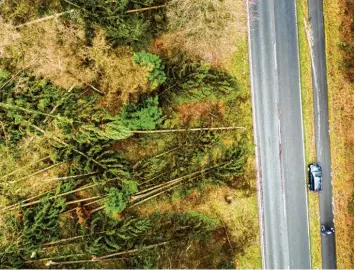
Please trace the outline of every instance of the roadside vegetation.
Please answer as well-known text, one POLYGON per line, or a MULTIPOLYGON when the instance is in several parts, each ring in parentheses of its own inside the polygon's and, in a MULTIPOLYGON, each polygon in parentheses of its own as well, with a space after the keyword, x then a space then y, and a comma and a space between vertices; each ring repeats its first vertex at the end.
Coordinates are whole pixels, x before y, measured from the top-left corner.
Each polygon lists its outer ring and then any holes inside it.
MULTIPOLYGON (((302 109, 305 144, 306 164, 310 164, 316 160, 314 129, 313 102, 312 77, 311 64, 311 58, 309 45, 306 32, 306 28, 308 28, 308 5, 307 1, 297 1, 297 8, 298 30, 300 61, 300 66, 302 97, 302 109)), ((319 230, 320 226, 319 221, 319 216, 318 197, 317 195, 310 192, 308 194, 308 202, 310 233, 311 257, 312 268, 317 269, 322 269, 321 254, 321 242, 319 230)), ((304 181, 308 181, 308 178, 304 181)))
POLYGON ((244 1, 183 1, 145 0, 135 1, 33 0, 5 1, 0 8, 0 268, 252 268, 261 268, 254 161, 246 33, 246 16, 244 1))
POLYGON ((327 69, 329 96, 330 133, 332 160, 332 173, 333 179, 334 201, 335 223, 338 229, 336 234, 337 264, 337 268, 353 268, 354 256, 354 160, 353 151, 354 153, 354 100, 353 61, 354 57, 353 2, 344 0, 337 1, 326 1, 324 6, 326 43, 327 69))
MULTIPOLYGON (((353 230, 353 219, 354 215, 353 208, 354 203, 353 198, 354 191, 353 184, 353 99, 353 36, 353 4, 344 0, 330 0, 324 2, 324 11, 328 89, 329 101, 329 116, 333 188, 336 237, 337 267, 344 269, 353 268, 353 241, 354 237, 353 230)), ((298 1, 298 20, 300 51, 302 95, 306 151, 306 163, 314 162, 316 157, 315 153, 313 117, 312 82, 310 52, 306 35, 304 20, 308 19, 307 1, 298 1)), ((311 243, 312 268, 321 269, 321 257, 319 225, 318 198, 309 193, 309 208, 311 243)))

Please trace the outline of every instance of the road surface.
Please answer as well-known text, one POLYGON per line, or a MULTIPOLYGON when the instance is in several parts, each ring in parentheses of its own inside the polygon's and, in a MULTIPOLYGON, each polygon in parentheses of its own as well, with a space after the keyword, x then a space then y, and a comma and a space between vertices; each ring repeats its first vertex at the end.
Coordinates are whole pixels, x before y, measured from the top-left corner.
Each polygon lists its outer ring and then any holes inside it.
MULTIPOLYGON (((323 15, 323 0, 309 0, 308 4, 311 32, 313 37, 312 54, 312 68, 313 90, 314 110, 315 132, 317 162, 321 165, 323 174, 323 189, 319 194, 320 223, 330 227, 334 227, 334 220, 332 202, 331 162, 330 145, 328 117, 328 101, 326 69, 325 50, 324 22, 323 15)), ((332 235, 322 236, 321 240, 322 252, 322 269, 336 269, 336 263, 335 234, 332 235)))
POLYGON ((295 0, 264 0, 248 5, 249 49, 253 110, 254 136, 256 151, 258 172, 259 212, 263 264, 264 268, 311 268, 310 255, 309 231, 304 149, 299 67, 296 7, 295 0))

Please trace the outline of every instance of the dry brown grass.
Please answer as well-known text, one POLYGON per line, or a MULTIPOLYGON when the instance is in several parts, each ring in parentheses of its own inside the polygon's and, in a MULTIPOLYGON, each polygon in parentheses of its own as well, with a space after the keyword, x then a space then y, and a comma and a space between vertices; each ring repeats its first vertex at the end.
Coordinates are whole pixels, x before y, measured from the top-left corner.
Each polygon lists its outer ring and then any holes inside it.
POLYGON ((170 31, 159 38, 157 46, 164 50, 170 50, 177 49, 185 51, 191 55, 204 60, 216 66, 221 64, 230 58, 235 50, 239 39, 245 35, 246 29, 246 23, 245 0, 227 0, 223 1, 213 0, 171 0, 167 7, 167 18, 170 31))
POLYGON ((17 1, 9 0, 1 1, 0 8, 0 16, 3 16, 9 22, 16 24, 21 24, 27 22, 31 20, 37 19, 39 11, 40 9, 44 13, 49 13, 49 9, 51 13, 60 12, 62 10, 61 1, 59 0, 15 0, 17 1))
POLYGON ((27 68, 32 71, 34 75, 46 78, 56 85, 68 89, 73 86, 79 87, 90 84, 94 84, 105 94, 101 104, 106 107, 114 114, 118 112, 122 103, 136 100, 141 93, 153 91, 147 78, 150 71, 148 67, 135 64, 133 60, 134 53, 130 47, 119 47, 113 50, 106 41, 103 30, 97 29, 92 46, 87 46, 85 42, 84 31, 80 26, 62 22, 57 18, 17 30, 9 24, 0 21, 0 57, 13 59, 13 64, 19 69, 27 68))
POLYGON ((8 56, 7 51, 8 46, 15 43, 20 37, 20 33, 14 30, 12 25, 4 22, 3 18, 0 17, 0 25, 1 29, 0 34, 0 58, 4 58, 8 56))
POLYGON ((96 73, 100 75, 100 90, 107 93, 102 103, 115 113, 117 108, 120 103, 135 99, 144 92, 153 91, 149 86, 148 75, 149 69, 140 65, 136 65, 133 60, 133 52, 131 48, 127 47, 120 47, 114 50, 110 46, 107 42, 103 31, 98 30, 93 41, 93 46, 87 49, 87 55, 90 60, 93 61, 96 73))
POLYGON ((177 126, 185 126, 187 125, 191 127, 201 125, 201 121, 205 122, 210 121, 212 125, 213 120, 218 121, 219 118, 222 118, 225 113, 225 104, 221 99, 216 101, 212 101, 196 102, 180 104, 176 106, 176 112, 179 119, 179 123, 177 123, 177 126))
POLYGON ((21 155, 20 158, 15 159, 10 149, 2 146, 0 155, 1 159, 0 164, 1 175, 0 182, 3 187, 2 193, 6 194, 7 196, 1 196, 0 204, 0 208, 4 207, 8 202, 13 200, 17 201, 17 198, 21 198, 33 196, 49 190, 59 183, 55 182, 44 181, 56 177, 61 173, 65 172, 68 166, 64 163, 57 163, 58 165, 37 174, 33 174, 54 164, 49 158, 37 163, 35 163, 51 155, 51 149, 42 146, 48 145, 48 140, 43 137, 34 136, 31 138, 24 138, 19 144, 20 151, 21 155), (16 172, 7 177, 3 177, 13 172, 16 172))
POLYGON ((353 82, 348 73, 344 68, 344 52, 340 46, 344 40, 353 44, 353 33, 346 28, 346 25, 350 26, 353 20, 353 14, 346 9, 349 1, 343 0, 326 0, 324 3, 324 14, 325 24, 327 68, 329 101, 330 131, 332 163, 333 188, 334 200, 335 225, 337 229, 336 237, 337 259, 337 264, 338 268, 353 268, 354 252, 354 219, 353 210, 349 209, 349 205, 353 205, 352 197, 354 193, 354 161, 353 152, 354 124, 353 119, 354 97, 353 93, 354 86, 353 82))
POLYGON ((52 20, 31 26, 25 27, 19 31, 5 24, 1 24, 1 35, 11 35, 15 37, 2 46, 2 57, 13 58, 18 69, 30 67, 34 75, 44 77, 50 80, 55 84, 64 88, 69 88, 73 85, 82 86, 83 84, 92 82, 95 78, 95 73, 83 65, 85 55, 84 38, 84 32, 82 28, 64 24, 57 20, 52 20), (6 29, 5 33, 2 29, 6 29))

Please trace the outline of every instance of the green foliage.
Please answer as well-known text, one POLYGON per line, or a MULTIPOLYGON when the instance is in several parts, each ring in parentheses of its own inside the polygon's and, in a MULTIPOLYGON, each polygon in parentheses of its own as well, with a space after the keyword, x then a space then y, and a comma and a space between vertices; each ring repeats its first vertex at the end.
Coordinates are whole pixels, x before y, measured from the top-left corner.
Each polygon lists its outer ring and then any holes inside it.
POLYGON ((50 199, 50 194, 41 199, 41 202, 33 208, 28 208, 24 211, 23 216, 23 237, 21 242, 26 248, 26 250, 30 250, 34 251, 40 245, 46 241, 56 240, 59 235, 60 223, 59 225, 58 215, 66 209, 65 199, 60 197, 54 199, 50 199))
POLYGON ((164 66, 159 56, 143 51, 139 53, 135 53, 134 58, 135 63, 143 66, 148 68, 150 71, 148 78, 148 79, 151 83, 151 87, 154 89, 163 84, 166 80, 166 78, 164 70, 164 66))
POLYGON ((138 105, 131 103, 126 105, 122 108, 120 113, 117 118, 121 119, 123 125, 132 130, 149 130, 156 129, 157 126, 163 122, 162 114, 163 115, 161 108, 159 106, 158 96, 150 97, 144 100, 138 105))
POLYGON ((231 176, 236 175, 241 175, 244 173, 244 169, 247 161, 248 155, 247 157, 245 149, 243 145, 239 144, 240 145, 233 145, 229 148, 227 150, 225 154, 221 159, 217 161, 220 165, 216 168, 213 171, 213 175, 218 178, 225 179, 231 176))
MULTIPOLYGON (((130 136, 130 132, 119 119, 111 117, 104 109, 96 105, 97 95, 93 95, 82 97, 79 89, 75 89, 67 94, 61 89, 56 88, 47 81, 43 79, 38 79, 24 75, 19 82, 8 84, 0 94, 0 120, 5 125, 3 129, 8 130, 6 135, 10 137, 10 141, 13 146, 24 136, 30 131, 34 132, 33 125, 44 129, 48 124, 44 121, 49 119, 55 121, 56 126, 60 128, 65 138, 68 142, 72 141, 78 144, 91 144, 101 142, 124 139, 130 136)), ((5 135, 0 139, 0 143, 4 143, 5 135)))
POLYGON ((10 73, 9 72, 5 70, 0 67, 0 83, 2 83, 7 79, 10 77, 10 73))
POLYGON ((131 0, 112 0, 108 1, 104 0, 71 0, 74 6, 80 9, 80 13, 86 23, 88 36, 92 35, 96 26, 101 26, 106 32, 107 39, 115 45, 128 45, 141 48, 145 46, 151 38, 164 28, 163 24, 164 20, 164 15, 162 10, 153 10, 142 12, 127 13, 128 10, 137 9, 151 6, 159 3, 159 1, 151 0, 129 1, 131 0))
POLYGON ((217 268, 221 269, 236 269, 235 262, 234 260, 229 260, 231 261, 227 261, 222 264, 217 268))
POLYGON ((123 179, 130 179, 131 170, 129 164, 122 153, 108 149, 112 145, 108 143, 106 144, 86 145, 78 145, 75 147, 69 147, 59 144, 55 145, 53 156, 54 160, 58 162, 65 161, 72 161, 68 174, 71 175, 75 175, 93 173, 99 173, 90 177, 93 182, 104 182, 110 179, 119 177, 123 179), (75 151, 79 151, 86 154, 80 155, 75 151))
POLYGON ((99 255, 106 254, 110 252, 116 252, 122 250, 126 250, 132 248, 137 240, 143 237, 147 230, 151 229, 151 222, 146 218, 127 218, 122 221, 118 220, 110 219, 100 213, 98 213, 93 219, 91 223, 90 231, 91 237, 87 239, 85 250, 92 254, 99 255), (97 232, 106 232, 103 234, 97 234, 97 232))
MULTIPOLYGON (((130 258, 127 262, 126 267, 130 269, 159 268, 167 268, 161 266, 170 259, 184 251, 193 243, 191 242, 200 243, 211 237, 214 230, 218 229, 219 222, 215 219, 203 214, 195 212, 179 213, 163 213, 156 212, 149 217, 152 224, 152 226, 150 230, 146 232, 146 240, 151 242, 150 244, 166 242, 166 244, 152 249, 141 251, 130 258), (173 257, 169 257, 172 253, 173 257)), ((142 243, 140 246, 145 247, 142 243)))
POLYGON ((76 134, 72 138, 76 140, 77 142, 82 143, 89 143, 101 141, 117 140, 121 140, 130 137, 131 133, 129 129, 123 125, 123 124, 118 118, 105 118, 112 121, 103 124, 99 127, 92 123, 84 124, 79 126, 80 133, 76 134))
POLYGON ((0 246, 0 268, 3 269, 18 269, 23 268, 23 267, 25 263, 23 257, 21 256, 19 251, 15 245, 9 244, 11 245, 0 246))
POLYGON ((115 218, 119 218, 119 214, 126 208, 128 203, 129 203, 131 195, 132 195, 137 192, 138 192, 137 183, 133 181, 126 180, 122 182, 122 186, 121 189, 113 188, 109 189, 108 195, 107 196, 104 202, 105 210, 106 213, 111 217, 115 218))
POLYGON ((129 269, 157 269, 156 265, 155 267, 155 262, 154 255, 146 254, 139 254, 137 255, 132 257, 129 261, 129 269))
POLYGON ((97 94, 83 96, 80 89, 74 89, 70 92, 65 92, 61 89, 55 87, 45 80, 27 76, 23 73, 18 81, 8 84, 0 94, 0 120, 3 126, 0 130, 0 144, 7 144, 14 148, 23 137, 32 133, 48 137, 53 148, 53 159, 58 162, 73 160, 71 171, 74 175, 84 173, 101 172, 96 178, 102 177, 106 179, 115 176, 129 176, 128 166, 121 154, 108 149, 114 141, 127 138, 131 135, 129 130, 118 117, 112 117, 104 109, 97 105, 97 94), (32 127, 35 126, 46 131, 54 125, 58 128, 54 138, 52 133, 43 134, 32 127))
POLYGON ((165 85, 165 88, 170 90, 170 95, 172 95, 175 102, 180 103, 205 100, 223 100, 226 102, 233 100, 239 95, 240 91, 236 79, 223 71, 212 68, 209 64, 207 64, 202 61, 194 61, 190 60, 183 55, 177 54, 175 58, 171 59, 166 62, 166 69, 167 81, 165 85))
POLYGON ((205 167, 211 166, 216 162, 216 158, 214 156, 215 149, 223 150, 224 148, 220 135, 214 132, 202 131, 203 132, 186 133, 182 133, 176 136, 174 140, 175 144, 169 147, 172 151, 166 149, 165 153, 140 161, 133 166, 133 177, 141 183, 148 182, 149 185, 162 183, 170 179, 174 179, 201 170, 205 167))
POLYGON ((12 82, 7 84, 1 91, 0 96, 0 120, 3 124, 6 131, 6 137, 3 130, 0 131, 0 144, 4 144, 7 136, 9 146, 15 146, 20 139, 27 134, 27 130, 29 127, 29 123, 36 124, 41 127, 45 125, 43 122, 54 106, 59 101, 60 97, 57 89, 44 80, 37 80, 32 77, 23 76, 17 83, 12 82))

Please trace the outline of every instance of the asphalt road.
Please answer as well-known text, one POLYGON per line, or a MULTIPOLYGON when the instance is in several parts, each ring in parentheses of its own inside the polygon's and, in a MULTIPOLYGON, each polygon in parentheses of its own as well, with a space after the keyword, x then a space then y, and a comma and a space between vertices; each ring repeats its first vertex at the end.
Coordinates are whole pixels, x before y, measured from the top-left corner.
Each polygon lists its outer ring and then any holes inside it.
POLYGON ((253 111, 254 133, 258 172, 259 212, 263 268, 311 268, 310 255, 308 214, 303 133, 300 84, 296 11, 295 0, 263 0, 249 5, 248 9, 249 17, 249 49, 253 111))
MULTIPOLYGON (((309 0, 308 4, 310 23, 312 31, 313 40, 312 51, 313 55, 312 60, 313 97, 314 103, 314 113, 317 162, 321 165, 323 176, 323 189, 319 194, 320 223, 330 227, 334 227, 334 221, 332 201, 331 163, 329 130, 328 115, 328 95, 326 71, 325 48, 324 23, 323 14, 323 0, 309 0)), ((336 269, 336 263, 335 234, 321 237, 322 253, 322 269, 336 269)))

